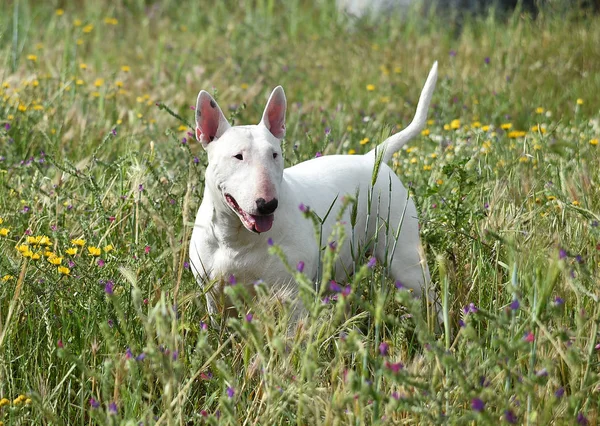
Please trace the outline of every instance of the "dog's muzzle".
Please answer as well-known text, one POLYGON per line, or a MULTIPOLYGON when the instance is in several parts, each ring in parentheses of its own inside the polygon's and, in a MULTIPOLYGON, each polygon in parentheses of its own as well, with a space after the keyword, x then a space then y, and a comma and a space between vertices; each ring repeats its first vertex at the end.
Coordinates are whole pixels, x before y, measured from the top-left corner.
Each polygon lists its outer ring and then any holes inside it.
POLYGON ((278 203, 277 199, 274 199, 269 202, 265 202, 262 198, 257 201, 257 209, 260 214, 254 215, 246 212, 240 208, 236 200, 229 194, 225 194, 225 199, 234 212, 238 215, 243 225, 250 231, 257 233, 261 233, 269 231, 273 225, 274 217, 273 213, 277 207, 278 203), (263 200, 260 203, 259 200, 263 200))

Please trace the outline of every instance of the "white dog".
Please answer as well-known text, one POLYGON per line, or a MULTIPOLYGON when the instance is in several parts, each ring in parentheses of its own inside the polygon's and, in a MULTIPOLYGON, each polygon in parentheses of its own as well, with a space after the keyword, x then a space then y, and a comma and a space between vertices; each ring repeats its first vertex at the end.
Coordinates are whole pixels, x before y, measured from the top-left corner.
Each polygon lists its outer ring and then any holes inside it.
MULTIPOLYGON (((371 243, 376 232, 387 229, 388 239, 380 236, 370 248, 379 262, 388 264, 390 275, 420 297, 429 282, 429 270, 422 257, 416 208, 407 191, 387 163, 395 152, 421 131, 425 124, 429 105, 437 78, 437 61, 430 72, 420 97, 414 119, 408 127, 387 139, 374 150, 360 156, 334 155, 316 158, 285 169, 280 142, 285 136, 286 97, 281 86, 275 88, 270 96, 259 124, 232 127, 213 98, 204 90, 198 94, 196 109, 196 136, 208 154, 208 165, 206 170, 204 196, 196 218, 190 244, 190 259, 195 277, 201 285, 214 284, 207 293, 208 309, 212 316, 217 310, 223 287, 233 276, 239 283, 251 283, 261 279, 275 290, 295 285, 293 279, 279 258, 268 254, 268 240, 281 247, 291 266, 304 261, 304 273, 315 282, 317 278, 320 250, 312 222, 303 216, 300 206, 306 206, 323 219, 336 199, 330 214, 323 225, 323 242, 331 233, 344 196, 358 196, 357 241, 362 246, 371 243), (375 185, 371 187, 376 155, 383 150, 383 159, 375 185), (373 207, 367 215, 370 190, 373 207), (399 229, 398 243, 393 244, 399 229)), ((345 280, 353 267, 349 237, 342 247, 336 270, 336 280, 345 280)), ((350 235, 350 212, 346 211, 342 220, 346 227, 346 235, 350 235)), ((429 289, 430 301, 436 295, 429 289)))

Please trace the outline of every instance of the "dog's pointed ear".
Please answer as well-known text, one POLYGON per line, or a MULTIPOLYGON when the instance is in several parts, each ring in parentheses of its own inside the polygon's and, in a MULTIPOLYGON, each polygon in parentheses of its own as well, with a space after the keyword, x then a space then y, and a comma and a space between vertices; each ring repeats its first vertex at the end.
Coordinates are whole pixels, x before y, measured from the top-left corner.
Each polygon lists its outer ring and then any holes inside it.
POLYGON ((206 148, 209 143, 219 138, 225 131, 231 127, 217 103, 208 92, 201 90, 197 99, 195 116, 196 122, 196 139, 206 148))
POLYGON ((284 91, 281 86, 277 86, 272 92, 270 96, 264 111, 261 122, 277 139, 283 139, 286 132, 285 122, 286 108, 286 99, 284 91))

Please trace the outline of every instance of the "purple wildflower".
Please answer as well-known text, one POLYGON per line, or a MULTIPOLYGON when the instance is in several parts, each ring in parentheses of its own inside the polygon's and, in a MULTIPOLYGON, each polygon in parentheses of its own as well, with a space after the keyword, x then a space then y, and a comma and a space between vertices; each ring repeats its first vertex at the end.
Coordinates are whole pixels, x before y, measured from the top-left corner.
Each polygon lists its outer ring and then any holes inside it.
POLYGON ((397 280, 395 283, 395 288, 401 290, 399 289, 404 289, 405 287, 402 283, 401 281, 397 280))
POLYGON ((144 191, 144 187, 143 184, 139 184, 138 189, 140 192, 144 191))
POLYGON ((111 319, 110 318, 107 322, 108 326, 111 328, 113 328, 114 324, 114 321, 111 319))
POLYGON ((589 423, 588 419, 586 418, 582 412, 579 412, 577 416, 577 423, 582 426, 587 426, 589 423))
POLYGON ((479 412, 483 412, 485 408, 485 402, 479 398, 473 398, 471 402, 471 408, 475 411, 479 412))
POLYGON ((371 257, 368 262, 367 265, 368 268, 373 269, 375 267, 376 263, 376 259, 375 257, 371 257))
POLYGON ((389 345, 387 342, 383 341, 379 346, 379 351, 381 356, 387 356, 388 354, 389 349, 389 345))
POLYGON ((518 420, 517 416, 515 414, 512 410, 508 409, 504 411, 504 418, 507 423, 512 424, 516 424, 518 420))
POLYGON ((351 288, 350 285, 348 285, 344 287, 341 292, 342 296, 346 296, 345 297, 349 296, 351 292, 351 288))
POLYGON ((393 373, 397 373, 404 368, 404 365, 400 362, 395 363, 387 362, 385 364, 386 368, 387 368, 393 372, 393 373))
POLYGON ((130 359, 134 357, 132 352, 130 348, 128 347, 126 351, 126 355, 125 353, 126 359, 130 359))
POLYGON ((100 267, 104 267, 105 265, 105 261, 103 259, 99 258, 98 257, 97 264, 100 267))
POLYGON ((111 402, 109 405, 109 410, 108 408, 109 414, 113 414, 113 415, 117 414, 118 410, 117 405, 115 402, 111 402))
POLYGON ((540 377, 544 377, 548 376, 548 372, 546 368, 542 368, 542 369, 536 372, 536 376, 540 377))
POLYGON ((301 203, 298 207, 301 212, 303 213, 307 213, 309 211, 309 207, 304 205, 304 203, 301 203))
POLYGON ((181 141, 182 144, 186 144, 187 142, 187 138, 185 137, 183 137, 181 141))
POLYGON ((563 249, 561 248, 559 251, 559 259, 563 259, 567 257, 567 252, 563 249))
POLYGON ((228 387, 226 393, 227 391, 227 395, 229 398, 233 398, 235 394, 235 390, 231 387, 228 387))
POLYGON ((519 309, 520 305, 519 300, 515 298, 509 305, 510 309, 514 311, 519 309))
POLYGON ((340 293, 342 290, 341 286, 336 282, 337 281, 332 280, 330 282, 330 289, 331 291, 336 293, 340 293))
POLYGON ((185 261, 183 265, 184 267, 184 269, 190 269, 190 265, 189 262, 185 261))
POLYGON ((202 321, 201 320, 200 325, 201 330, 206 331, 208 330, 208 324, 202 321))
POLYGON ((106 282, 104 290, 107 295, 113 295, 114 286, 113 282, 109 280, 109 281, 106 282))
POLYGON ((146 358, 146 354, 143 352, 139 354, 135 359, 137 361, 142 361, 146 358))
POLYGON ((321 152, 317 152, 315 155, 315 158, 321 157, 322 155, 322 153, 321 152))
POLYGON ((234 275, 232 274, 230 275, 229 276, 228 281, 230 285, 234 285, 237 284, 237 281, 234 275))
POLYGON ((485 57, 484 61, 486 65, 490 63, 490 59, 489 57, 485 57))
POLYGON ((11 126, 10 123, 5 123, 4 127, 6 131, 10 130, 11 126))
POLYGON ((535 339, 535 338, 534 334, 530 331, 526 333, 525 334, 523 338, 526 342, 530 343, 534 341, 535 339))
POLYGON ((273 246, 274 244, 273 240, 271 239, 273 238, 268 238, 267 243, 269 246, 273 246))
POLYGON ((302 273, 304 269, 305 264, 304 261, 299 261, 297 265, 297 268, 296 268, 299 273, 302 273))
POLYGON ((478 309, 476 305, 472 302, 471 303, 463 308, 463 311, 465 314, 476 313, 478 312, 478 309))
POLYGON ((454 50, 450 50, 449 54, 451 57, 455 57, 456 55, 456 51, 454 50))
POLYGON ((248 323, 251 323, 253 319, 253 315, 252 313, 248 313, 245 318, 248 323))
POLYGON ((559 387, 554 393, 555 397, 558 398, 562 398, 564 395, 565 391, 564 387, 559 387))
POLYGON ((113 136, 116 136, 117 134, 117 129, 115 128, 113 128, 111 132, 113 136))
POLYGON ((333 252, 336 249, 337 245, 338 244, 334 241, 333 241, 329 243, 329 247, 333 252))
POLYGON ((554 300, 554 304, 557 306, 560 306, 564 304, 564 299, 558 296, 556 296, 554 300))
POLYGON ((95 399, 94 398, 90 398, 89 401, 89 405, 90 403, 91 408, 96 409, 100 407, 100 403, 95 399))

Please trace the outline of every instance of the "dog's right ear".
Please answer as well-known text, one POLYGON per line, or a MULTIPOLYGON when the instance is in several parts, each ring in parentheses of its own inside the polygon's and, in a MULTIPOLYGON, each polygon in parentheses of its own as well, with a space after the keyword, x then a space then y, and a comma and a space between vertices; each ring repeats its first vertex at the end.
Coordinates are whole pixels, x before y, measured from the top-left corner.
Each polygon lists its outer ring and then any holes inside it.
POLYGON ((218 105, 211 95, 202 89, 199 94, 197 99, 195 116, 196 120, 196 137, 205 149, 209 143, 221 137, 224 132, 231 127, 218 105))
POLYGON ((265 126, 277 139, 283 139, 286 132, 285 122, 286 108, 287 103, 284 91, 281 86, 277 86, 272 92, 269 98, 262 117, 261 124, 265 126))

